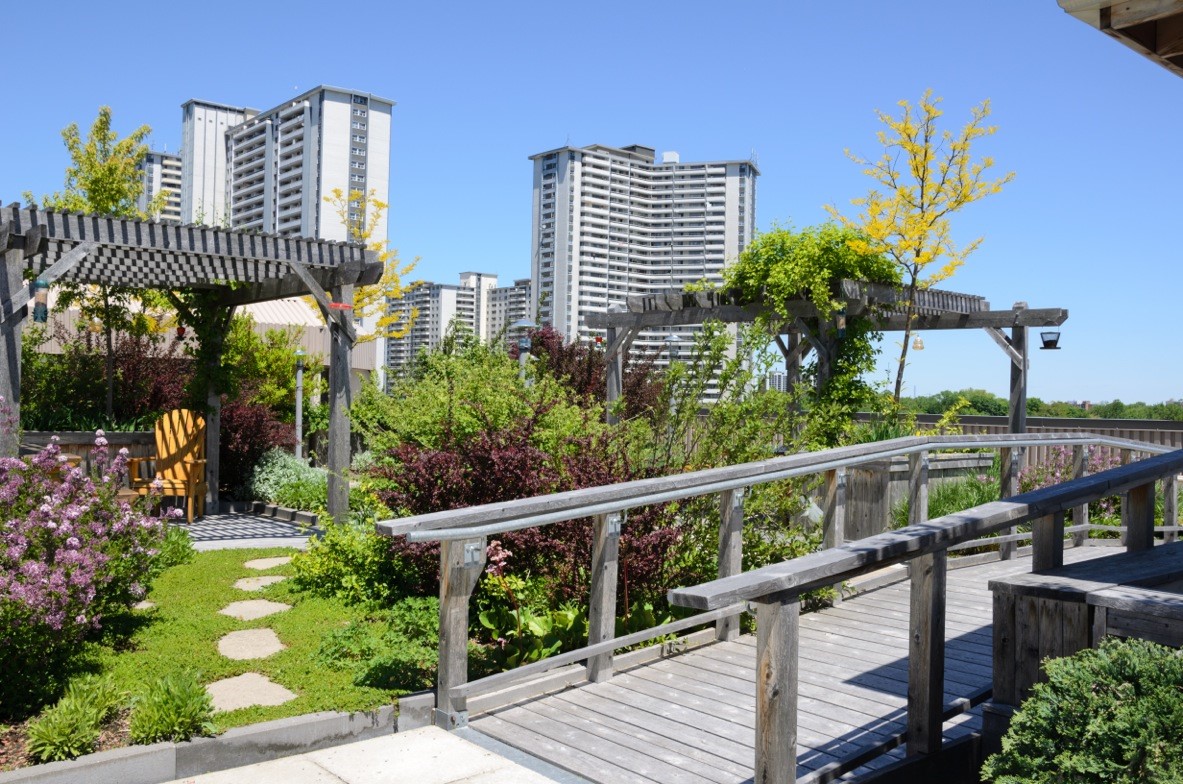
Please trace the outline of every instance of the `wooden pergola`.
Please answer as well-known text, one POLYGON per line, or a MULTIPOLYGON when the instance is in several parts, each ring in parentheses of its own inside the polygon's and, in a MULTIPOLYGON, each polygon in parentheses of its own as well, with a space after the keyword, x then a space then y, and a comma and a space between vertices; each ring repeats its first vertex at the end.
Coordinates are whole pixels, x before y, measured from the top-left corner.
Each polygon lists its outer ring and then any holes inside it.
POLYGON ((1064 11, 1086 23, 1177 75, 1183 76, 1183 0, 1072 0, 1057 0, 1064 11))
MULTIPOLYGON (((145 221, 26 208, 15 204, 0 208, 0 252, 4 253, 4 274, 0 276, 0 393, 19 416, 21 333, 34 293, 34 280, 165 290, 203 290, 213 292, 213 321, 217 326, 218 354, 236 306, 309 294, 316 300, 330 330, 329 429, 329 513, 337 520, 346 518, 348 506, 350 351, 356 339, 352 313, 354 287, 377 283, 384 269, 375 252, 357 244, 233 231, 205 226, 145 221)), ((220 393, 212 389, 207 402, 207 506, 217 510, 219 473, 220 393)), ((15 433, 0 433, 0 455, 15 455, 19 449, 15 433)))
MULTIPOLYGON (((840 339, 835 315, 823 322, 813 304, 806 298, 792 299, 784 305, 788 319, 768 306, 727 304, 715 293, 688 294, 676 289, 652 295, 629 297, 624 310, 586 316, 589 328, 606 330, 607 394, 609 409, 622 393, 623 354, 642 330, 701 324, 710 320, 728 323, 748 323, 764 316, 774 325, 776 342, 784 357, 790 385, 800 381, 802 363, 812 350, 818 361, 817 382, 820 387, 829 377, 840 339)), ((984 297, 928 288, 918 292, 910 331, 983 329, 1010 358, 1009 430, 1013 433, 1025 432, 1029 356, 1028 327, 1059 327, 1069 316, 1064 308, 1031 309, 1022 301, 1007 310, 992 310, 984 297)), ((843 280, 836 285, 833 297, 843 304, 842 315, 846 318, 869 317, 876 330, 885 332, 904 331, 910 318, 905 313, 905 292, 889 285, 843 280)), ((1003 455, 1003 483, 1016 489, 1022 455, 1003 455)))

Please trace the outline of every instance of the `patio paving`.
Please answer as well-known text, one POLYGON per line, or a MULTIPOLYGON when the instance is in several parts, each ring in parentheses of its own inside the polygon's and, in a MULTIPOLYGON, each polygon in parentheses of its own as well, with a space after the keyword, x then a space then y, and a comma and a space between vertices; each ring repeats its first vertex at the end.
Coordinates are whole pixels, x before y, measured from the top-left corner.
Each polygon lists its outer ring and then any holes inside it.
POLYGON ((177 524, 187 530, 195 549, 200 551, 226 549, 275 547, 290 547, 305 549, 310 536, 319 535, 320 529, 281 520, 270 517, 245 513, 208 514, 190 524, 182 523, 177 524))

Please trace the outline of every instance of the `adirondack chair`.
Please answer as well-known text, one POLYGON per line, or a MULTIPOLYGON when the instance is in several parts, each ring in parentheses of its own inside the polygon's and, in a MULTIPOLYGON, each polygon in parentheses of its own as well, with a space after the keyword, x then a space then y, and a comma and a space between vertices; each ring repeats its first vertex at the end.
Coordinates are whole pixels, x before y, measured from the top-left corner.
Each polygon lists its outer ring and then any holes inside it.
POLYGON ((179 409, 167 412, 155 425, 155 456, 129 459, 130 487, 141 495, 148 495, 154 481, 161 480, 163 496, 185 497, 187 506, 187 519, 191 524, 196 512, 198 517, 204 514, 204 500, 207 485, 205 475, 205 423, 203 418, 190 410, 179 409), (155 460, 155 478, 142 477, 141 464, 146 460, 155 460))

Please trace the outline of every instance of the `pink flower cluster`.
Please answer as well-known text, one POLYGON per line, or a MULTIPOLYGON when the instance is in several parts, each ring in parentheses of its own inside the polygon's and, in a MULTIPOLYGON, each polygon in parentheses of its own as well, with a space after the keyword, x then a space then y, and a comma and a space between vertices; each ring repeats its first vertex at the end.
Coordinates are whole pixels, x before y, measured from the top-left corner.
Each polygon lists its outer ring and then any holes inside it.
MULTIPOLYGON (((1021 493, 1069 481, 1074 480, 1073 451, 1070 447, 1060 446, 1051 450, 1048 459, 1040 463, 1027 466, 1020 474, 1020 483, 1021 493)), ((1118 453, 1107 447, 1088 447, 1086 466, 1086 474, 1091 475, 1119 466, 1120 460, 1118 453)), ((1105 498, 1091 505, 1090 513, 1106 517, 1112 517, 1118 514, 1119 499, 1113 498, 1105 498)))
POLYGON ((100 624, 104 614, 142 598, 154 555, 164 533, 164 519, 138 511, 116 497, 127 472, 127 449, 122 449, 110 460, 106 440, 99 430, 91 456, 92 475, 67 463, 55 441, 30 459, 0 458, 0 647, 72 643, 100 624))

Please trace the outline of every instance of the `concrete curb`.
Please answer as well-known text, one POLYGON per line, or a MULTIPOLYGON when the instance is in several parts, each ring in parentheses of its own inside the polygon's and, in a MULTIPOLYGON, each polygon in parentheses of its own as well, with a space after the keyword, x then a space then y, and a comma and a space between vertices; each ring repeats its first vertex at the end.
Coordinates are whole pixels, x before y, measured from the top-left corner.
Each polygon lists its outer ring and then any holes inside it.
POLYGON ((318 516, 314 513, 292 509, 272 504, 255 501, 250 504, 250 511, 258 515, 271 517, 279 520, 312 526, 316 526, 318 522, 318 516))
POLYGON ((221 736, 178 743, 165 742, 146 746, 132 746, 93 754, 69 761, 52 763, 0 773, 0 784, 92 784, 103 780, 123 784, 158 784, 180 778, 242 766, 390 734, 396 731, 394 706, 385 706, 376 710, 356 713, 324 712, 276 720, 229 730, 221 736))

